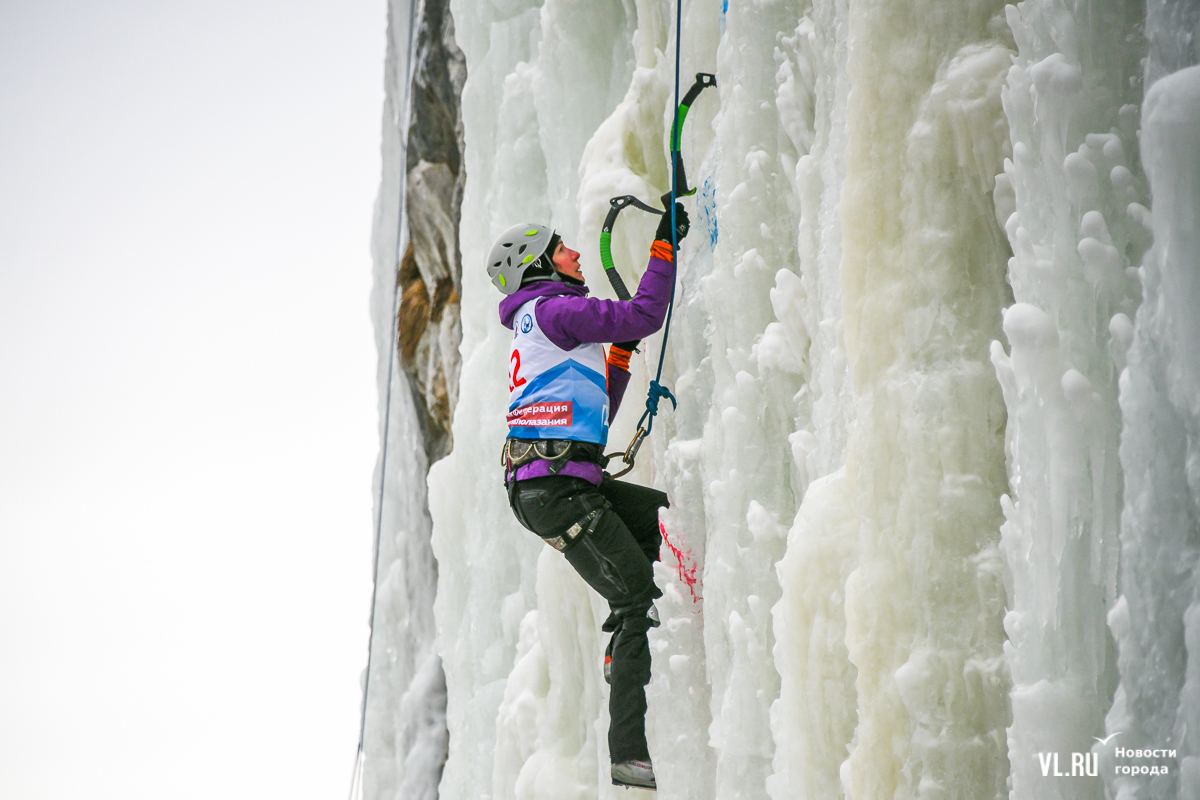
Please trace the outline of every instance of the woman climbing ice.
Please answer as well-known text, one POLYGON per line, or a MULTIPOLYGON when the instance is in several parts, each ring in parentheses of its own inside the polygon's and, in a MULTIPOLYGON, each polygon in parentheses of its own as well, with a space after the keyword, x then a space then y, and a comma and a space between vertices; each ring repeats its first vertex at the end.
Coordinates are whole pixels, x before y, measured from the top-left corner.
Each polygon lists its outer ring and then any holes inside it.
MULTIPOLYGON (((662 594, 653 581, 652 562, 659 558, 658 508, 669 505, 665 493, 617 480, 603 472, 609 423, 617 411, 629 380, 628 361, 638 342, 663 326, 675 277, 670 214, 665 214, 658 228, 649 261, 635 296, 625 302, 589 298, 578 257, 548 226, 520 224, 507 230, 490 250, 487 269, 492 282, 506 297, 499 303, 500 321, 514 332, 509 361, 509 431, 502 457, 511 508, 522 524, 560 552, 585 581, 609 602, 610 614, 602 628, 611 634, 603 666, 611 686, 609 746, 613 784, 656 788, 645 734, 646 688, 652 666, 646 631, 659 623, 653 601, 662 594), (602 343, 615 342, 606 355, 602 343)), ((688 233, 688 218, 681 205, 676 205, 676 243, 688 233)))

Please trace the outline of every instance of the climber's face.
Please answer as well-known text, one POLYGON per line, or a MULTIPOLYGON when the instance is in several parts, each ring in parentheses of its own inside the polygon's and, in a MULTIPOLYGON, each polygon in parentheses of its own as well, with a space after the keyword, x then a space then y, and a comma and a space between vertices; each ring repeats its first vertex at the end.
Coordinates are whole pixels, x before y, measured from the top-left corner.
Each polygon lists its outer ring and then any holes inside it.
POLYGON ((556 271, 583 282, 584 278, 579 261, 579 253, 567 248, 560 239, 552 256, 556 271))

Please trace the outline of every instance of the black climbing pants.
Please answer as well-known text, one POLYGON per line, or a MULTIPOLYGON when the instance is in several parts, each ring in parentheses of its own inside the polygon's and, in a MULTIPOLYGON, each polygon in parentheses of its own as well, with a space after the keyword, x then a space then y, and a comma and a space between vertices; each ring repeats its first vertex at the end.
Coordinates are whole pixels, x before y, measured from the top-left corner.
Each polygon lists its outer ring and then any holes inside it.
POLYGON ((606 478, 599 487, 583 479, 564 476, 549 476, 519 481, 509 487, 510 503, 520 523, 560 550, 579 575, 609 603, 610 614, 602 629, 612 632, 609 749, 612 763, 649 757, 645 734, 646 686, 650 678, 651 662, 646 631, 657 622, 647 616, 653 600, 662 594, 653 581, 652 561, 658 561, 661 536, 658 524, 658 508, 668 506, 667 495, 656 490, 606 478))

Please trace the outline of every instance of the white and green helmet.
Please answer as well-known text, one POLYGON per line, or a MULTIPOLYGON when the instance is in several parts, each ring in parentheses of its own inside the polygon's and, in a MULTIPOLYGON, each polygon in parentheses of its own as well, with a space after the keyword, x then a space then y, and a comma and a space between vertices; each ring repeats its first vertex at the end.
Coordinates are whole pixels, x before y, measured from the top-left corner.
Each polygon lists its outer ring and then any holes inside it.
POLYGON ((518 290, 528 269, 537 265, 539 257, 546 253, 554 234, 553 228, 545 225, 522 223, 509 228, 497 240, 491 249, 487 262, 487 272, 493 284, 505 295, 511 295, 518 290))

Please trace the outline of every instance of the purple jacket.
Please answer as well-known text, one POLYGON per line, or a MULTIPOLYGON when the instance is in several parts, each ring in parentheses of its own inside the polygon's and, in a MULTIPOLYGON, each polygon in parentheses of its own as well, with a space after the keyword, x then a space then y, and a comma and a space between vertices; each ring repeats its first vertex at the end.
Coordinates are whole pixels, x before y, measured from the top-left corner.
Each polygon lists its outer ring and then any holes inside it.
MULTIPOLYGON (((520 307, 534 298, 545 297, 536 310, 538 325, 553 344, 566 351, 585 343, 608 343, 642 339, 659 330, 665 319, 675 275, 674 266, 670 260, 652 255, 634 296, 629 302, 589 298, 587 286, 551 281, 536 281, 501 299, 499 308, 500 322, 512 330, 513 318, 520 307)), ((629 372, 609 364, 607 371, 610 422, 615 417, 629 381, 629 372)), ((601 482, 602 472, 599 466, 591 463, 569 462, 557 474, 583 478, 597 485, 601 482)), ((547 462, 537 461, 517 469, 517 480, 550 475, 547 462)))

